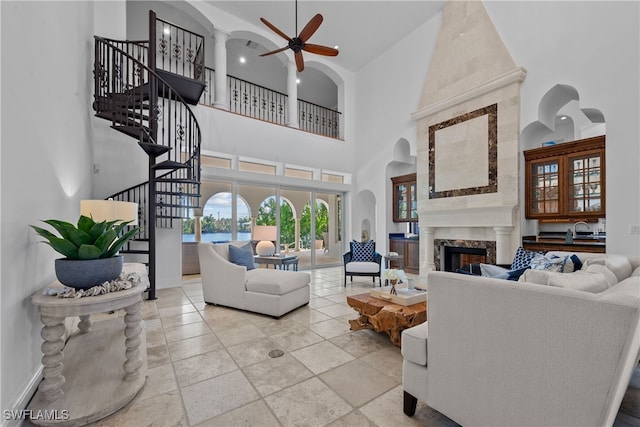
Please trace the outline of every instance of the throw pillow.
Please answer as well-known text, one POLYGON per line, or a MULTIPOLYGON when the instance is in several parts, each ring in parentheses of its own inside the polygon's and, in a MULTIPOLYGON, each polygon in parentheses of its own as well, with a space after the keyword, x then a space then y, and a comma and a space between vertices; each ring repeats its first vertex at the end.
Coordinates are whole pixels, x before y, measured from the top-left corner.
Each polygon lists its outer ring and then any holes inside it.
POLYGON ((353 240, 351 245, 352 253, 352 262, 374 262, 375 242, 371 240, 364 242, 360 242, 353 240))
POLYGON ((508 275, 507 280, 516 281, 518 281, 520 277, 524 274, 524 272, 530 269, 529 265, 520 269, 515 270, 511 270, 507 272, 508 275))
POLYGON ((576 255, 574 254, 570 256, 574 266, 574 271, 577 271, 582 269, 583 264, 579 257, 576 255))
POLYGON ((510 270, 517 270, 526 267, 530 265, 531 261, 539 252, 529 251, 521 247, 519 247, 516 252, 510 270))
POLYGON ((509 270, 505 268, 496 265, 480 263, 481 275, 485 277, 500 278, 506 278, 505 273, 508 273, 509 270))
POLYGON ((632 272, 631 277, 640 276, 640 266, 638 267, 632 272))
POLYGON ((554 255, 548 256, 537 254, 531 261, 530 265, 532 269, 537 270, 544 270, 558 272, 563 272, 568 273, 573 272, 573 263, 569 256, 559 257, 554 255))
POLYGON ((229 261, 233 263, 242 266, 246 266, 247 270, 251 270, 255 268, 255 266, 253 258, 253 254, 248 250, 231 245, 229 245, 229 261))

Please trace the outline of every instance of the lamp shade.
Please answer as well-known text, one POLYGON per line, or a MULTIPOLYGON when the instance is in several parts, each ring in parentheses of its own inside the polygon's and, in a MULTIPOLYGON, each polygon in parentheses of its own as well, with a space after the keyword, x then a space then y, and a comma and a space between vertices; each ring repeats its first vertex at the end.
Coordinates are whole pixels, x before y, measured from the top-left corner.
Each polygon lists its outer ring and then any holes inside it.
POLYGON ((123 222, 130 221, 129 225, 138 225, 138 204, 133 202, 115 201, 116 200, 81 200, 80 207, 81 215, 91 217, 95 222, 108 221, 112 221, 119 220, 123 222))
POLYGON ((277 238, 277 226, 263 226, 257 225, 253 227, 253 240, 260 241, 275 241, 277 238))

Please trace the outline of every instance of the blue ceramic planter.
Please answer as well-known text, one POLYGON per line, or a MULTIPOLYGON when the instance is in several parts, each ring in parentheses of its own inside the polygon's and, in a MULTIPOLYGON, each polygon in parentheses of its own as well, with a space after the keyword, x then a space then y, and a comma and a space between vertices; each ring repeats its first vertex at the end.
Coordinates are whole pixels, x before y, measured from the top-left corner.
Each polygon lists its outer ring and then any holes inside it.
POLYGON ((89 260, 72 260, 64 258, 55 260, 55 268, 56 276, 61 283, 67 286, 79 289, 86 289, 118 278, 123 269, 123 255, 109 258, 89 260))

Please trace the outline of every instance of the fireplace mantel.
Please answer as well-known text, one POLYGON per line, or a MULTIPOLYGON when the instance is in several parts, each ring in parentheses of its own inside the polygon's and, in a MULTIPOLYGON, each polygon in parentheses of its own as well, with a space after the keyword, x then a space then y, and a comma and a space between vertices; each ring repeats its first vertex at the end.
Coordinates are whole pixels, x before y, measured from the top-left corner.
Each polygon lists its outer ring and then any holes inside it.
POLYGON ((513 227, 517 220, 516 216, 518 206, 514 205, 505 205, 501 206, 479 207, 470 207, 450 209, 426 210, 419 211, 419 217, 427 219, 425 226, 437 228, 442 227, 513 227))

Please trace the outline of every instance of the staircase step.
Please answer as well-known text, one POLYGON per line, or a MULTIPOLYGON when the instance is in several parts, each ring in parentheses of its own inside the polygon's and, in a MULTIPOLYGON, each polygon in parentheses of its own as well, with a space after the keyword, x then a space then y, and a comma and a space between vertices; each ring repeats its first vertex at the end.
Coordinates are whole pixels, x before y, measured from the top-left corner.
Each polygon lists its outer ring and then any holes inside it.
POLYGON ((200 184, 200 181, 195 180, 187 178, 158 178, 154 181, 157 182, 163 182, 174 183, 195 184, 200 184))
POLYGON ((149 121, 149 116, 142 114, 138 112, 124 108, 122 109, 108 110, 104 110, 97 113, 94 115, 100 118, 125 124, 129 124, 128 121, 133 121, 134 123, 142 121, 149 121))
POLYGON ((168 146, 147 142, 138 142, 139 146, 151 157, 157 157, 170 151, 173 148, 168 146))
POLYGON ((111 128, 131 137, 140 140, 145 143, 153 144, 154 142, 149 133, 149 129, 143 126, 138 125, 134 126, 130 125, 112 125, 111 128))
POLYGON ((175 196, 196 197, 201 197, 201 194, 198 194, 186 192, 181 192, 165 191, 157 190, 156 193, 158 195, 168 195, 175 196))
POLYGON ((122 254, 149 254, 149 250, 120 250, 119 253, 122 254))
POLYGON ((166 160, 152 166, 152 169, 157 170, 168 170, 187 169, 189 166, 185 164, 178 162, 170 160, 166 160))
MULTIPOLYGON (((189 104, 193 105, 197 105, 201 95, 205 87, 204 81, 196 80, 160 69, 156 69, 156 73, 164 80, 189 104)), ((158 87, 158 93, 161 97, 169 90, 162 82, 159 82, 158 87)))

